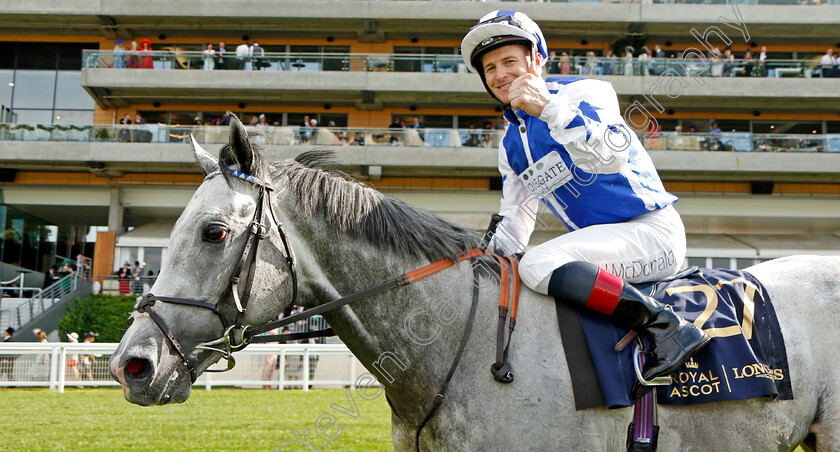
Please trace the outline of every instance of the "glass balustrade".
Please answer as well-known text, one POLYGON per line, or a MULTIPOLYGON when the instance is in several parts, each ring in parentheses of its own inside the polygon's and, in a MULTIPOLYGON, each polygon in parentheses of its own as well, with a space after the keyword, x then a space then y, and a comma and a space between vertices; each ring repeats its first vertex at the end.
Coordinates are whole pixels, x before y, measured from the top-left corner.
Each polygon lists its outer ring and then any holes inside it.
MULTIPOLYGON (((560 75, 603 76, 615 75, 630 76, 659 76, 665 74, 676 76, 734 77, 788 78, 792 77, 807 78, 840 77, 840 68, 821 66, 819 59, 770 59, 760 62, 755 59, 736 59, 727 61, 722 57, 701 56, 687 53, 685 58, 638 58, 578 56, 549 58, 543 75, 560 75)), ((357 54, 273 53, 267 53, 263 56, 237 59, 233 53, 229 52, 222 57, 217 55, 208 58, 214 59, 213 68, 222 66, 229 70, 311 72, 414 72, 464 73, 469 72, 460 55, 357 54), (220 57, 224 59, 224 64, 219 64, 220 57)), ((205 65, 205 58, 202 52, 171 52, 157 51, 150 55, 140 56, 153 59, 153 69, 164 70, 202 70, 205 65)), ((114 68, 116 58, 131 58, 130 54, 115 56, 113 51, 83 50, 83 68, 114 68)))
MULTIPOLYGON (((257 127, 246 126, 256 143, 265 146, 364 146, 465 148, 478 147, 497 148, 504 134, 504 130, 494 129, 406 128, 400 129, 280 126, 257 127)), ((59 141, 149 143, 188 143, 191 134, 202 144, 220 144, 228 142, 228 126, 183 126, 159 124, 74 126, 0 123, 0 141, 59 141)), ((648 150, 735 152, 840 152, 840 134, 759 134, 743 132, 725 132, 717 134, 663 132, 653 135, 639 137, 648 150)))

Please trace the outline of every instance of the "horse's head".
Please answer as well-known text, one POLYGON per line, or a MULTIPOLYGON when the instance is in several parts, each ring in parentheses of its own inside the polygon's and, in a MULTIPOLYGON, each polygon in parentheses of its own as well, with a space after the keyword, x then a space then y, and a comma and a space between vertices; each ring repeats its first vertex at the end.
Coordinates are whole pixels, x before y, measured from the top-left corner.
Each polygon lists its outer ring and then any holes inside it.
POLYGON ((182 402, 188 398, 192 384, 198 375, 223 356, 219 352, 197 347, 222 337, 231 326, 256 325, 271 320, 291 301, 293 290, 292 266, 287 260, 286 248, 270 208, 271 190, 267 186, 269 173, 257 150, 251 146, 244 128, 238 119, 231 115, 230 141, 222 149, 218 160, 204 150, 193 140, 196 159, 208 176, 195 193, 176 223, 171 234, 168 258, 149 294, 139 302, 133 321, 109 362, 111 373, 122 384, 126 400, 142 405, 182 402))

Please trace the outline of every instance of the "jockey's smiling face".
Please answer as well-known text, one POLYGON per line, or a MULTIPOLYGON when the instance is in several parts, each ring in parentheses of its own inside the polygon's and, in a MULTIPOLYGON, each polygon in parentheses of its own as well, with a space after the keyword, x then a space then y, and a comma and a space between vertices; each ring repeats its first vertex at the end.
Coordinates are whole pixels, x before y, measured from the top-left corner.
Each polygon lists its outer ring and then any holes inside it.
POLYGON ((529 71, 529 67, 531 64, 531 54, 525 45, 514 44, 501 47, 492 50, 486 53, 482 58, 482 65, 485 75, 487 85, 495 96, 505 105, 509 105, 509 90, 512 82, 529 71))

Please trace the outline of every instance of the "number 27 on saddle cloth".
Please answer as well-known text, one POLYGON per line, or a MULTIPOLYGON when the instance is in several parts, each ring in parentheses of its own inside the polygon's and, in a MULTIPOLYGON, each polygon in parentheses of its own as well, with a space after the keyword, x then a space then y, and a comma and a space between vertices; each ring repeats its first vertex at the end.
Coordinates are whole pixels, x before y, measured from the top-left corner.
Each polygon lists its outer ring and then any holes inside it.
MULTIPOLYGON (((657 403, 677 405, 765 397, 777 400, 793 400, 784 340, 772 303, 760 282, 750 274, 742 271, 717 269, 701 269, 685 277, 657 284, 653 296, 659 302, 670 305, 677 314, 706 331, 712 338, 708 345, 671 375, 673 384, 660 388, 657 403)), ((632 405, 630 391, 635 380, 630 347, 618 353, 614 349, 615 345, 628 332, 615 326, 608 320, 593 313, 575 310, 558 305, 558 313, 564 347, 571 372, 577 409, 604 406, 618 408, 632 405), (580 342, 581 332, 585 340, 580 342)))

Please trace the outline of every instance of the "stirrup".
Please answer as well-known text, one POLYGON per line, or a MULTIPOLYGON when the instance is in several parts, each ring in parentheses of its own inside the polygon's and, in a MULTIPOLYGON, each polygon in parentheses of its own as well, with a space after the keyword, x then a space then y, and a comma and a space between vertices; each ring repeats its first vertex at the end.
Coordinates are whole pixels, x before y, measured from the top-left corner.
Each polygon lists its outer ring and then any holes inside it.
POLYGON ((635 346, 633 349, 633 361, 635 373, 639 384, 643 386, 667 386, 671 384, 672 380, 670 376, 663 376, 655 377, 649 380, 645 379, 642 374, 640 354, 641 355, 644 345, 640 336, 636 336, 635 341, 635 346))

